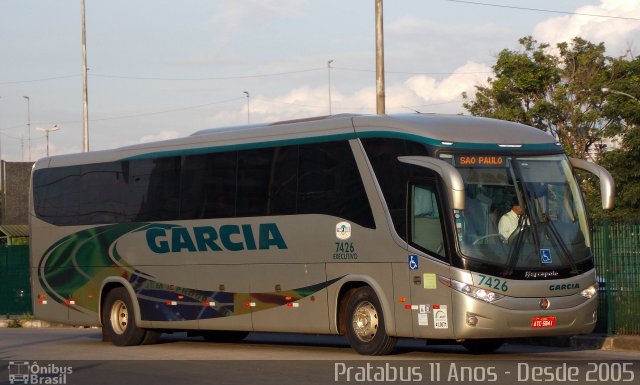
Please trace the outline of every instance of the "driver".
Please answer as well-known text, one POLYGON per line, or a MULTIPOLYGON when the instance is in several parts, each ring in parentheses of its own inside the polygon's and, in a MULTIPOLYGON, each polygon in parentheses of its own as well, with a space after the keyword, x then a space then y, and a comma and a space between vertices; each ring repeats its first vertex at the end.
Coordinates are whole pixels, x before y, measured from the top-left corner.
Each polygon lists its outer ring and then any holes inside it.
POLYGON ((498 225, 498 229, 500 234, 505 241, 508 240, 510 235, 517 229, 520 216, 523 214, 523 209, 520 205, 516 196, 512 200, 511 210, 502 216, 499 221, 498 225))

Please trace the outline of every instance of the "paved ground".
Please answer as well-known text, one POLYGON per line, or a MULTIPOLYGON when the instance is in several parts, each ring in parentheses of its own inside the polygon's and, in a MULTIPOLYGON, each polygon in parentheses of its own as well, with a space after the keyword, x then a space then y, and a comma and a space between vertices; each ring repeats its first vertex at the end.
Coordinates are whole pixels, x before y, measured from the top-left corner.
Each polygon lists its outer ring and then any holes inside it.
POLYGON ((536 366, 557 368, 552 383, 564 382, 556 376, 562 374, 561 369, 574 366, 581 383, 585 382, 584 376, 592 369, 609 376, 594 384, 609 384, 613 372, 623 376, 617 379, 632 378, 635 384, 640 383, 640 354, 635 351, 607 351, 582 347, 556 347, 514 344, 507 344, 495 354, 476 356, 470 354, 461 346, 428 346, 421 340, 402 340, 395 354, 383 357, 360 356, 351 349, 342 337, 289 334, 252 333, 246 340, 238 343, 210 343, 198 338, 188 338, 183 332, 164 336, 158 345, 119 347, 101 341, 101 331, 97 329, 67 328, 16 329, 0 328, 0 384, 9 377, 8 368, 16 372, 16 362, 25 362, 34 365, 63 368, 68 367, 75 371, 65 377, 66 384, 134 383, 141 384, 188 383, 245 384, 286 384, 290 383, 319 384, 360 382, 354 377, 358 372, 366 382, 392 383, 365 377, 386 370, 385 375, 402 372, 408 375, 420 375, 421 383, 435 382, 437 374, 447 378, 440 378, 440 383, 479 383, 494 379, 493 384, 533 383, 533 371, 536 366), (455 372, 462 367, 469 367, 467 382, 456 381, 455 372))

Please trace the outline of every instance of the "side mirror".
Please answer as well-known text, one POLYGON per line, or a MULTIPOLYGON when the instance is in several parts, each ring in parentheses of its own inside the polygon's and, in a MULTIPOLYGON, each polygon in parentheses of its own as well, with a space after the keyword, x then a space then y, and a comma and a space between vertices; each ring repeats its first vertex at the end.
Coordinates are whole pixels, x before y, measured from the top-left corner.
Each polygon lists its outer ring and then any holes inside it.
POLYGON ((602 208, 606 210, 613 209, 614 205, 615 185, 614 179, 608 171, 602 167, 594 163, 585 160, 574 158, 570 158, 571 165, 575 168, 588 172, 599 178, 602 203, 602 208))

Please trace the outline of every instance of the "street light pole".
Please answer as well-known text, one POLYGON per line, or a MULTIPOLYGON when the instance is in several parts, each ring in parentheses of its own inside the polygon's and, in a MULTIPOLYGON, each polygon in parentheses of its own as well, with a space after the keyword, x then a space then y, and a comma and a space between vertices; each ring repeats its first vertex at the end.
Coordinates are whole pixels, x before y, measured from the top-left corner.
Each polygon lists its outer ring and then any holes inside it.
POLYGON ((383 7, 382 0, 375 0, 376 40, 376 89, 377 93, 376 104, 376 109, 378 115, 385 115, 385 89, 384 66, 384 42, 383 35, 384 37, 383 28, 383 7))
POLYGON ((28 111, 27 117, 28 137, 27 139, 28 143, 28 161, 31 161, 31 133, 30 112, 30 97, 28 96, 23 96, 27 101, 27 113, 28 111))
POLYGON ((242 92, 246 95, 247 101, 247 124, 250 124, 250 95, 248 91, 244 91, 242 92))
POLYGON ((87 74, 87 63, 86 40, 85 13, 85 0, 82 0, 81 9, 82 7, 82 49, 83 67, 82 71, 83 81, 83 151, 88 153, 89 149, 88 106, 88 97, 87 74))
POLYGON ((335 60, 330 60, 327 62, 328 78, 328 93, 329 111, 329 115, 332 115, 332 109, 331 90, 331 63, 335 60))
POLYGON ((56 125, 55 125, 51 128, 41 128, 37 127, 36 129, 40 131, 44 131, 46 136, 46 156, 49 157, 49 132, 59 130, 58 126, 56 125))

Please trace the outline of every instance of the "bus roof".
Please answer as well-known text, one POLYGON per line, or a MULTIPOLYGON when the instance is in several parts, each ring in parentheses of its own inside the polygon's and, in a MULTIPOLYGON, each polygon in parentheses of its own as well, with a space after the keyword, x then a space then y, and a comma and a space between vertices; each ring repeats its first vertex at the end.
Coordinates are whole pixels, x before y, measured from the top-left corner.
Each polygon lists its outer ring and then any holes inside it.
POLYGON ((461 148, 475 150, 526 149, 531 150, 560 151, 561 148, 554 137, 538 129, 517 123, 485 118, 457 115, 421 114, 367 115, 342 114, 338 115, 271 123, 217 128, 198 131, 190 136, 169 140, 131 145, 115 149, 57 156, 42 159, 36 162, 35 168, 106 162, 127 159, 193 154, 215 151, 315 142, 331 140, 373 137, 384 137, 414 140, 440 147, 461 148))

